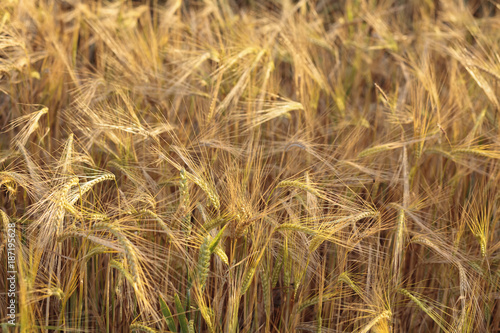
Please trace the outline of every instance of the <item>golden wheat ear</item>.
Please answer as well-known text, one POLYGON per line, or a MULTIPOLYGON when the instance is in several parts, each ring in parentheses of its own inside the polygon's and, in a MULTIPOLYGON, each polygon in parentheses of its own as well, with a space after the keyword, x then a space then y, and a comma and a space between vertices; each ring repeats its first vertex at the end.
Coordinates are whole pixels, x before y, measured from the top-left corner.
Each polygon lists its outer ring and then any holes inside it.
POLYGON ((10 130, 22 125, 24 122, 24 127, 14 136, 11 142, 12 145, 17 145, 26 146, 30 136, 35 130, 39 128, 39 121, 43 115, 48 113, 49 109, 45 107, 40 110, 18 118, 11 122, 10 126, 7 128, 10 130))

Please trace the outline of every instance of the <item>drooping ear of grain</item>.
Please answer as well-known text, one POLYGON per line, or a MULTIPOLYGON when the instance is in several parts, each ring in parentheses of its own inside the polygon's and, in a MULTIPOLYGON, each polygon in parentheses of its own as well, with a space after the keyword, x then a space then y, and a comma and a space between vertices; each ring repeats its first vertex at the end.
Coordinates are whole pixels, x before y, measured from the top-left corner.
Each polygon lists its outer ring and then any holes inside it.
POLYGON ((106 231, 110 233, 117 238, 118 241, 123 248, 125 252, 125 256, 127 260, 127 263, 133 283, 133 286, 136 291, 139 286, 139 281, 138 262, 135 249, 132 243, 120 232, 119 228, 108 223, 104 222, 99 222, 94 224, 93 229, 106 231))
POLYGON ((365 333, 369 332, 372 328, 374 326, 378 324, 382 321, 390 319, 390 318, 392 315, 391 311, 390 310, 386 310, 373 319, 361 330, 360 329, 360 333, 365 333))
POLYGON ((78 200, 87 192, 94 186, 99 183, 108 180, 115 180, 115 175, 113 174, 108 173, 97 177, 94 179, 90 181, 86 182, 79 186, 79 188, 73 191, 69 196, 70 197, 68 201, 71 205, 75 204, 77 200, 78 200))

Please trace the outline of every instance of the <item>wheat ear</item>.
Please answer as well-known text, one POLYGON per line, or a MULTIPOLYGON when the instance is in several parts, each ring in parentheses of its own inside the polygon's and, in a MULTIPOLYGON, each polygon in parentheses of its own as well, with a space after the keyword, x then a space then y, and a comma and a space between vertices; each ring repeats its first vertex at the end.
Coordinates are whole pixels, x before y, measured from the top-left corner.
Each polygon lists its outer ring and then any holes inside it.
POLYGON ((153 333, 157 333, 157 331, 149 327, 142 324, 136 323, 130 325, 130 331, 133 332, 140 332, 153 333))
POLYGON ((70 195, 70 199, 69 201, 70 205, 72 205, 78 200, 95 185, 106 180, 115 180, 115 175, 111 173, 107 173, 100 176, 90 181, 84 183, 70 195))
POLYGON ((138 289, 137 288, 139 284, 138 263, 133 244, 122 234, 118 228, 108 223, 104 222, 99 222, 94 224, 93 228, 99 230, 104 230, 110 233, 117 238, 120 245, 124 248, 125 254, 126 259, 132 275, 134 289, 138 289))
POLYGON ((369 322, 360 332, 361 333, 366 333, 375 325, 380 321, 385 319, 385 320, 390 318, 392 315, 391 311, 390 310, 386 310, 381 313, 376 317, 369 322))

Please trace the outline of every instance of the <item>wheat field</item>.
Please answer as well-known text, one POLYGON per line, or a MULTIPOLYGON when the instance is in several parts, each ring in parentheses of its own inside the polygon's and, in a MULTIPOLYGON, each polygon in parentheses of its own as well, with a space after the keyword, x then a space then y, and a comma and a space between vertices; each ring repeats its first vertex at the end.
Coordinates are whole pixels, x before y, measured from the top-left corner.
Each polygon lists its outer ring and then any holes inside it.
POLYGON ((249 332, 463 333, 500 332, 500 5, 499 1, 457 0, 299 0, 167 0, 1 0, 0 13, 0 332, 249 332))

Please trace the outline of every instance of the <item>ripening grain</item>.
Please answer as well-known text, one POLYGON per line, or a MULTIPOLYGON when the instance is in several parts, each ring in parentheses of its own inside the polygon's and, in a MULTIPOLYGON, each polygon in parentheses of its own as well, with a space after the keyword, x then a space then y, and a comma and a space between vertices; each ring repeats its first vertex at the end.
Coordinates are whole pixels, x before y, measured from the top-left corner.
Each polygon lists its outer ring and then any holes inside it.
POLYGON ((0 295, 0 331, 30 332, 380 332, 500 332, 500 212, 500 7, 496 1, 460 0, 419 1, 229 0, 96 0, 0 0, 0 295), (9 264, 15 264, 15 297, 8 297, 11 286, 9 264), (15 299, 14 326, 9 329, 10 299, 15 299))

